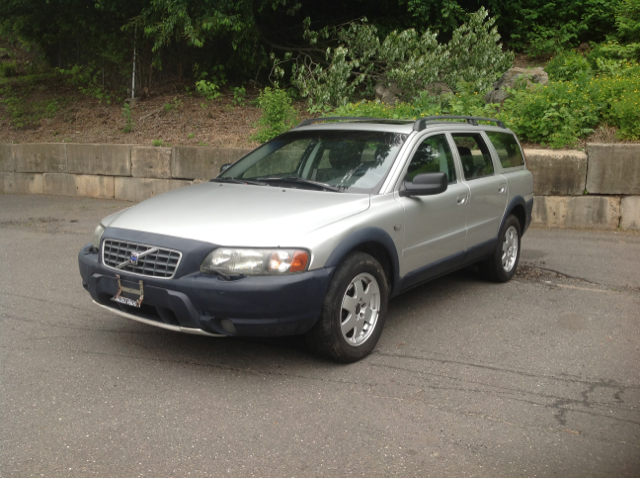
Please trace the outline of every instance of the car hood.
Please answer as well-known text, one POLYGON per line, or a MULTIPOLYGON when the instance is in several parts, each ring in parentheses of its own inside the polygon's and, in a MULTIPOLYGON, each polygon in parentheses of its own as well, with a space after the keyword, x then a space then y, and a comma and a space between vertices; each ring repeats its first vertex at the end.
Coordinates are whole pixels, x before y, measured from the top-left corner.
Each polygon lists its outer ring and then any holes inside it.
POLYGON ((271 247, 280 246, 301 246, 298 242, 306 234, 340 220, 367 210, 369 206, 369 195, 341 193, 266 186, 241 185, 207 182, 175 190, 159 195, 103 220, 105 226, 165 235, 229 246, 271 247))

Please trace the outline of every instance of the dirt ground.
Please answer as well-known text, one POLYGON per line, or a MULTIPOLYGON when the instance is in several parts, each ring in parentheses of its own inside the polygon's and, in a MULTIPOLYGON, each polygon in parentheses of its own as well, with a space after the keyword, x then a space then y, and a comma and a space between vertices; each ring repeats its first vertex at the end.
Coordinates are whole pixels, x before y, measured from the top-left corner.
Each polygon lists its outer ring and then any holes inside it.
MULTIPOLYGON (((131 104, 131 118, 134 124, 131 133, 123 133, 127 122, 122 110, 123 104, 122 99, 114 100, 111 104, 81 93, 76 87, 67 85, 59 78, 51 77, 27 86, 17 82, 8 82, 0 86, 0 98, 7 98, 6 85, 11 85, 10 95, 22 97, 25 106, 25 120, 16 122, 15 110, 11 112, 6 104, 0 102, 0 143, 31 143, 54 142, 134 144, 151 144, 155 139, 173 145, 226 146, 246 147, 257 145, 249 139, 256 130, 255 126, 261 115, 259 109, 251 103, 258 95, 258 91, 248 89, 242 105, 233 104, 233 94, 226 92, 219 98, 210 102, 192 91, 187 93, 184 86, 170 86, 146 96, 131 104)), ((303 110, 301 116, 307 116, 303 110)))
MULTIPOLYGON (((178 145, 236 147, 253 147, 259 144, 249 139, 256 130, 261 111, 253 104, 259 93, 258 88, 246 87, 246 96, 241 104, 236 103, 230 90, 222 90, 222 96, 216 100, 208 101, 184 85, 169 85, 144 95, 138 100, 130 104, 133 127, 129 133, 124 132, 127 122, 123 110, 123 98, 113 98, 110 103, 82 93, 74 86, 68 85, 61 76, 44 75, 29 82, 11 78, 0 81, 0 143, 97 143, 159 145, 173 146, 178 145), (15 102, 7 102, 11 97, 15 102)), ((600 128, 578 144, 578 148, 585 148, 587 142, 617 143, 615 128, 600 128)), ((300 120, 311 117, 303 101, 295 104, 300 120)), ((520 55, 515 63, 532 67, 531 61, 520 55)), ((524 148, 546 148, 540 145, 524 143, 524 148)))

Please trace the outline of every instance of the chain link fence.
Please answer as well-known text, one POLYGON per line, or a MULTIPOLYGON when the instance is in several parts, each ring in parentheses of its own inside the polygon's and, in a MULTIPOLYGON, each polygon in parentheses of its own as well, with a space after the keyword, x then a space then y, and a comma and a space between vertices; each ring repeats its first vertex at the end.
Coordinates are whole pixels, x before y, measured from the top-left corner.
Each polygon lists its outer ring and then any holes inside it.
POLYGON ((148 93, 156 90, 183 84, 188 81, 193 81, 193 61, 189 52, 183 45, 177 45, 171 48, 166 48, 159 52, 152 52, 151 44, 142 44, 140 50, 136 52, 136 96, 140 92, 148 93))
MULTIPOLYGON (((135 47, 135 95, 138 96, 193 81, 193 57, 184 45, 178 44, 164 48, 159 52, 153 52, 151 42, 145 41, 138 41, 135 47)), ((48 56, 53 66, 62 69, 70 69, 77 65, 82 67, 93 66, 92 79, 96 85, 106 89, 127 89, 129 96, 134 85, 133 79, 134 45, 131 41, 127 54, 121 55, 125 59, 120 63, 115 63, 104 58, 96 57, 95 53, 84 48, 81 40, 69 38, 58 42, 57 48, 49 50, 48 56)))

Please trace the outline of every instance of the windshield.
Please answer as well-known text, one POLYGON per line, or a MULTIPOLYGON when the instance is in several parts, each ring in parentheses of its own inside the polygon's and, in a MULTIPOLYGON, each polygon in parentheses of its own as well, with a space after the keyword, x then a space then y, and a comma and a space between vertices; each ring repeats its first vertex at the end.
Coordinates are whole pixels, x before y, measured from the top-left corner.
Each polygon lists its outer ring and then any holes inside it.
POLYGON ((329 186, 325 191, 343 191, 357 193, 374 193, 380 187, 405 140, 408 135, 385 132, 333 130, 288 132, 262 146, 222 173, 218 178, 238 179, 260 181, 266 184, 299 188, 309 188, 314 186, 311 182, 329 186))

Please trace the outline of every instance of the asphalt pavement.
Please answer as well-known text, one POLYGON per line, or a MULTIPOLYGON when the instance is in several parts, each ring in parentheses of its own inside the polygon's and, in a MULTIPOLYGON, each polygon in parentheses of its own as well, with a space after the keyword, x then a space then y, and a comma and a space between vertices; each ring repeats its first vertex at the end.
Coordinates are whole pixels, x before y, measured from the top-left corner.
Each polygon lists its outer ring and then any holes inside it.
POLYGON ((421 286, 391 301, 385 330, 372 356, 352 365, 339 365, 314 357, 299 338, 261 339, 217 339, 173 333, 114 316, 95 306, 81 285, 76 256, 102 217, 132 204, 123 202, 45 196, 0 196, 0 476, 619 476, 640 476, 640 235, 631 233, 530 229, 524 237, 521 267, 513 281, 499 285, 482 281, 472 267, 421 286))

